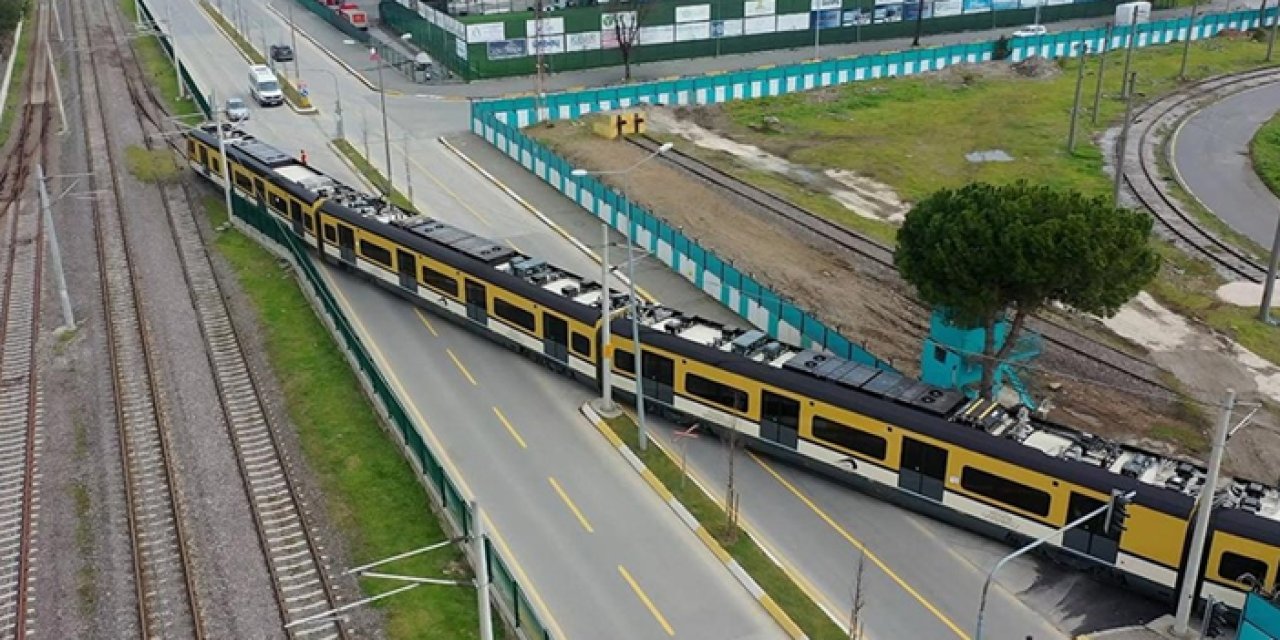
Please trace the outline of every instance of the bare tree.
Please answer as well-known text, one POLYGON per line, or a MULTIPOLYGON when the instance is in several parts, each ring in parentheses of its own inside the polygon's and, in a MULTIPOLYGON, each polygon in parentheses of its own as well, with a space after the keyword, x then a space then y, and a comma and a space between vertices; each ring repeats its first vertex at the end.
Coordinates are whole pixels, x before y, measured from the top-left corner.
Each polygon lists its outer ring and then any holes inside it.
POLYGON ((635 2, 633 11, 613 13, 613 25, 624 66, 624 82, 630 82, 632 78, 631 70, 632 54, 634 46, 639 43, 640 26, 649 12, 650 4, 646 2, 635 2))
POLYGON ((738 538, 739 510, 739 496, 735 482, 736 453, 740 445, 739 438, 739 433, 735 427, 729 434, 728 450, 729 460, 727 486, 725 502, 726 520, 725 540, 730 544, 736 543, 738 538))
POLYGON ((852 601, 849 622, 849 640, 861 640, 863 631, 862 610, 865 604, 863 596, 863 579, 865 554, 859 553, 854 582, 852 586, 852 601))

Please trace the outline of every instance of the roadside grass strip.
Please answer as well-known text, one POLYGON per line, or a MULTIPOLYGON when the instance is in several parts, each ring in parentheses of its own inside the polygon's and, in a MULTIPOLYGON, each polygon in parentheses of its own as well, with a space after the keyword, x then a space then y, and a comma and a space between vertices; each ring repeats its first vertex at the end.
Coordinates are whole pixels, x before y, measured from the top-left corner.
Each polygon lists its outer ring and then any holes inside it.
POLYGON ((764 608, 792 638, 811 638, 815 640, 846 640, 850 637, 749 534, 742 526, 730 525, 726 509, 692 478, 684 479, 678 459, 654 438, 648 440, 649 446, 643 453, 637 450, 637 426, 627 413, 614 418, 599 418, 588 405, 583 412, 627 460, 643 465, 643 469, 637 469, 645 480, 680 516, 695 533, 761 603, 764 608))
POLYGON ((390 202, 395 205, 410 212, 418 213, 417 208, 399 191, 393 188, 389 189, 388 179, 376 168, 348 141, 341 139, 334 139, 333 144, 337 149, 353 166, 360 174, 382 194, 390 193, 390 202))
MULTIPOLYGON (((15 58, 7 96, 5 100, 3 118, 0 118, 0 148, 7 143, 12 132, 14 120, 17 116, 23 97, 26 66, 28 61, 31 33, 35 27, 24 19, 21 32, 14 51, 15 58)), ((0 67, 1 74, 4 68, 0 67)), ((7 63, 7 59, 2 60, 7 63)))

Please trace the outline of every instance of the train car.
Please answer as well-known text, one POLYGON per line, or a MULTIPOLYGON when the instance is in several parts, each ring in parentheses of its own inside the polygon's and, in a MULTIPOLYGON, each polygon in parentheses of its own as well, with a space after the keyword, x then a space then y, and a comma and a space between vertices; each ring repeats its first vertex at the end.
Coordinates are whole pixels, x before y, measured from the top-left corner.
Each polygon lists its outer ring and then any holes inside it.
MULTIPOLYGON (((1189 547, 1193 506, 1204 488, 1206 471, 1195 462, 1173 459, 1041 419, 1024 408, 1013 409, 823 353, 778 342, 757 329, 726 326, 663 306, 636 301, 646 405, 682 420, 695 420, 718 432, 738 432, 757 450, 809 468, 899 504, 992 537, 1016 543, 1045 535, 1105 503, 1114 489, 1137 491, 1125 532, 1112 536, 1098 520, 1050 540, 1054 555, 1169 600, 1179 587, 1189 547)), ((634 339, 628 318, 613 318, 611 345, 601 345, 601 301, 609 294, 612 309, 627 309, 627 295, 446 223, 401 211, 379 198, 356 191, 248 135, 233 129, 225 142, 235 190, 243 197, 260 203, 326 261, 354 271, 418 304, 591 385, 599 385, 602 348, 611 354, 615 395, 634 399, 634 339)), ((1239 608, 1251 587, 1273 588, 1280 575, 1280 492, 1275 487, 1239 479, 1225 481, 1217 491, 1199 592, 1239 608)), ((216 127, 202 127, 187 135, 191 168, 220 186, 222 179, 216 127)))

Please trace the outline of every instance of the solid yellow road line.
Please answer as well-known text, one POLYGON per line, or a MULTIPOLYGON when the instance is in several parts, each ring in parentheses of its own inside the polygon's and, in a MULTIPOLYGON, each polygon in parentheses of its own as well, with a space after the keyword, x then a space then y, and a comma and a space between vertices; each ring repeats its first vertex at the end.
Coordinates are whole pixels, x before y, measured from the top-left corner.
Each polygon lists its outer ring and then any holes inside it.
MULTIPOLYGON (((341 290, 323 269, 320 274, 329 288, 337 297, 347 316, 355 325, 365 344, 370 348, 380 370, 386 375, 394 390, 395 394, 408 409, 414 421, 420 428, 443 466, 447 469, 449 476, 459 483, 465 498, 477 495, 469 486, 428 423, 390 366, 388 361, 357 314, 341 290)), ((554 630, 557 638, 567 638, 553 614, 535 587, 498 529, 487 515, 482 514, 488 532, 497 542, 503 557, 510 562, 523 588, 532 598, 546 618, 544 622, 554 630)))
POLYGON ((674 630, 662 614, 647 595, 622 565, 618 565, 618 569, 624 579, 657 620, 669 636, 675 636, 674 630))
POLYGON ((478 386, 478 384, 466 368, 457 357, 450 349, 446 349, 446 351, 457 367, 472 385, 478 386))
POLYGON ((434 337, 439 337, 439 335, 423 312, 420 309, 414 308, 415 313, 422 323, 434 337))
POLYGON ((967 633, 897 574, 888 567, 882 560, 820 508, 807 496, 784 478, 755 454, 747 451, 748 455, 782 485, 868 559, 959 637, 963 640, 972 640, 967 633))
POLYGON ((514 427, 500 410, 496 406, 492 408, 495 414, 510 434, 522 448, 527 449, 527 445, 523 439, 514 427))
POLYGON ((569 508, 586 531, 590 533, 595 531, 589 522, 554 477, 549 477, 548 479, 552 487, 569 508))

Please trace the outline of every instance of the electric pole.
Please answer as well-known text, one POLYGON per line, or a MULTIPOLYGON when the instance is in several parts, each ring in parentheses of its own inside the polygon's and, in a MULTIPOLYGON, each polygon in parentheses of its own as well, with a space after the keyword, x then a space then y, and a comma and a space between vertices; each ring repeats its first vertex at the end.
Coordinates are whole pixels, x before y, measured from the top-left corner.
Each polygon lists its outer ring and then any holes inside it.
MULTIPOLYGON (((1131 91, 1126 100, 1125 114, 1121 132, 1116 144, 1115 175, 1113 194, 1113 203, 1118 206, 1124 170, 1126 148, 1131 118, 1133 96, 1131 91)), ((1136 81, 1136 72, 1127 76, 1128 84, 1133 85, 1136 81)))
MULTIPOLYGON (((1127 81, 1131 79, 1130 72, 1131 61, 1137 38, 1136 36, 1138 12, 1135 8, 1131 7, 1131 12, 1130 23, 1127 36, 1128 40, 1122 80, 1127 81)), ((1125 82, 1122 86, 1121 99, 1128 99, 1132 90, 1132 86, 1125 82)))
POLYGON ((1178 77, 1182 81, 1186 82, 1186 70, 1188 62, 1190 46, 1194 30, 1198 7, 1198 2, 1192 4, 1192 9, 1190 18, 1184 43, 1180 69, 1178 77))
POLYGON ((1105 39, 1100 52, 1100 59, 1096 85, 1091 114, 1092 124, 1096 125, 1098 121, 1105 69, 1106 55, 1111 46, 1113 35, 1113 24, 1107 23, 1105 33, 1105 39))
POLYGON ((1080 43, 1078 46, 1080 51, 1078 72, 1074 95, 1067 146, 1068 153, 1074 153, 1078 116, 1080 105, 1083 81, 1089 47, 1088 43, 1080 43))

